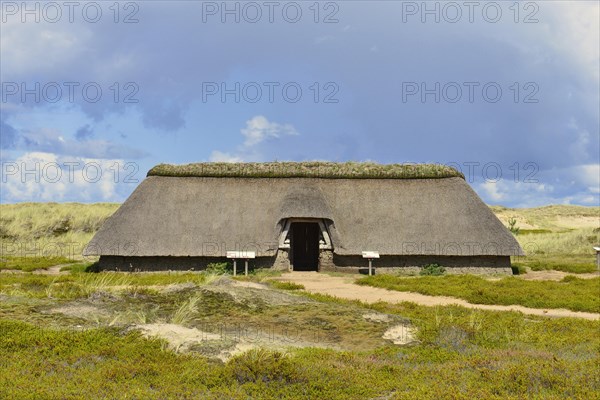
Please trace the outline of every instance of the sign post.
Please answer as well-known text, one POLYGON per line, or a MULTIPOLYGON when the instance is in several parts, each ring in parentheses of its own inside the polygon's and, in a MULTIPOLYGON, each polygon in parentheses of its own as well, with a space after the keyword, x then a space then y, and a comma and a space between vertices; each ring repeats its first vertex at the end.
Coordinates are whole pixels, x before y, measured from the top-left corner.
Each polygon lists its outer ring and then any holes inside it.
POLYGON ((368 275, 371 276, 372 274, 372 260, 378 258, 376 259, 380 258, 379 253, 374 251, 363 251, 362 253, 362 257, 368 259, 369 267, 368 271, 368 275))
POLYGON ((257 256, 255 252, 245 251, 227 251, 226 255, 228 259, 233 259, 233 276, 236 276, 237 272, 237 259, 245 259, 245 275, 248 276, 248 259, 253 259, 257 256))

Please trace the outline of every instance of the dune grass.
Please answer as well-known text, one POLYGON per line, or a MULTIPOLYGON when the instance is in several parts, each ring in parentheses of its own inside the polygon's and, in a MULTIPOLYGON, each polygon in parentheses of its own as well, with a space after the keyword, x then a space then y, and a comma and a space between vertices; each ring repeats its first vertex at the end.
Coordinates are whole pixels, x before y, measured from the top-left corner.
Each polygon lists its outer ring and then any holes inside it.
POLYGON ((25 272, 29 272, 40 269, 44 270, 51 266, 74 263, 74 260, 61 256, 39 257, 18 257, 4 256, 0 258, 0 270, 20 270, 25 272))
POLYGON ((595 253, 593 247, 598 245, 600 241, 600 228, 586 227, 560 232, 521 234, 515 236, 527 255, 526 257, 513 257, 513 263, 517 266, 528 267, 534 270, 557 270, 572 273, 587 273, 598 270, 595 253))
POLYGON ((593 247, 600 245, 600 207, 589 207, 565 205, 554 205, 537 208, 517 209, 494 206, 490 208, 507 227, 509 219, 513 218, 517 221, 516 226, 520 228, 516 238, 528 257, 513 257, 513 265, 523 268, 527 267, 533 270, 557 270, 572 273, 588 273, 597 270, 596 256, 593 247))
POLYGON ((81 254, 83 249, 106 219, 115 212, 120 204, 104 203, 89 204, 71 203, 21 203, 17 204, 0 204, 0 243, 2 252, 0 258, 11 257, 33 257, 38 258, 58 256, 81 259, 81 254))
POLYGON ((274 288, 278 289, 287 290, 303 290, 305 289, 304 285, 298 284, 291 282, 270 281, 269 280, 269 285, 274 288))
POLYGON ((471 275, 454 275, 435 277, 420 277, 410 278, 400 277, 389 274, 384 274, 357 279, 357 284, 384 288, 392 290, 416 292, 427 295, 451 296, 466 300, 471 303, 479 304, 518 305, 535 308, 564 308, 575 311, 600 312, 600 278, 589 279, 569 278, 559 282, 549 281, 528 281, 512 277, 494 281, 471 275))
POLYGON ((529 268, 534 271, 553 270, 576 274, 583 273, 589 273, 599 270, 594 255, 557 255, 559 254, 539 255, 533 254, 526 257, 515 257, 512 263, 512 265, 522 269, 529 268))
MULTIPOLYGON (((0 320, 0 397, 26 399, 50 398, 247 399, 301 398, 346 399, 384 398, 405 399, 424 398, 485 399, 528 398, 596 398, 600 387, 600 377, 597 373, 600 322, 572 319, 528 317, 512 312, 489 312, 453 307, 423 307, 406 303, 394 305, 379 303, 368 307, 386 314, 408 316, 418 327, 419 345, 409 347, 387 346, 356 352, 309 348, 281 351, 262 349, 252 350, 222 363, 192 354, 177 354, 169 350, 163 341, 143 338, 137 331, 126 331, 121 328, 73 329, 56 329, 13 320, 0 320)), ((331 303, 344 310, 368 306, 329 297, 304 294, 324 305, 331 303)))
MULTIPOLYGON (((394 399, 435 398, 445 399, 599 398, 600 376, 597 372, 600 359, 600 322, 573 318, 548 318, 523 315, 519 313, 472 310, 456 306, 426 307, 410 303, 390 304, 382 302, 370 305, 306 292, 295 286, 270 284, 315 302, 305 304, 251 307, 229 295, 203 294, 200 302, 197 287, 221 278, 220 273, 83 273, 90 264, 82 262, 70 265, 70 274, 55 276, 24 274, 1 274, 0 290, 0 398, 30 399, 129 398, 158 399, 263 399, 286 398, 353 399, 383 398, 394 399), (351 351, 313 348, 278 350, 258 349, 236 356, 224 364, 196 353, 175 354, 164 341, 145 338, 127 325, 154 322, 159 319, 193 326, 201 320, 320 327, 337 340, 354 344, 351 351), (363 314, 374 311, 411 322, 417 329, 418 344, 403 347, 382 343, 381 328, 366 324, 363 314), (93 322, 40 311, 68 304, 107 307, 110 329, 103 321, 93 322), (165 294, 156 287, 190 283, 192 288, 165 294)), ((561 282, 523 281, 512 277, 492 282, 473 276, 453 276, 402 278, 377 275, 366 280, 392 279, 381 284, 399 289, 462 297, 472 302, 503 304, 512 303, 541 308, 559 307, 598 312, 600 279, 586 280, 568 277, 561 282)), ((114 211, 116 205, 77 205, 78 212, 94 214, 87 219, 70 214, 71 205, 26 205, 0 206, 1 244, 25 243, 29 245, 60 244, 43 255, 69 259, 61 248, 76 239, 85 245, 100 221, 114 211)), ((526 260, 532 269, 559 268, 586 271, 593 257, 583 240, 594 234, 594 226, 576 226, 550 215, 548 220, 528 228, 535 231, 516 238, 534 238, 544 252, 526 260)), ((21 263, 27 271, 38 253, 25 260, 18 259, 22 254, 2 252, 2 262, 21 263)), ((260 269, 249 277, 239 276, 237 280, 265 281, 280 272, 260 269)), ((574 222, 588 211, 567 209, 574 222)), ((557 210, 551 210, 536 216, 542 220, 557 210)), ((47 259, 47 267, 65 260, 47 259)))
POLYGON ((204 273, 116 273, 109 272, 95 273, 84 273, 75 271, 70 274, 57 275, 5 274, 0 281, 0 293, 26 296, 36 298, 50 297, 66 299, 75 299, 85 297, 99 291, 113 291, 126 290, 130 288, 142 288, 152 286, 162 286, 189 283, 197 285, 202 285, 208 283, 214 278, 212 274, 204 273))

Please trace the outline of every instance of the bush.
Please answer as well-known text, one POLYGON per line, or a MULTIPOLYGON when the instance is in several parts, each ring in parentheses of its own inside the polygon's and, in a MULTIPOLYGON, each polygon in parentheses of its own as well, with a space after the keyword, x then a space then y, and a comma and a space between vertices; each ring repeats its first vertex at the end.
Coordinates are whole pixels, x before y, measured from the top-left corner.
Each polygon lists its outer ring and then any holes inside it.
POLYGON ((306 380, 301 372, 298 364, 293 362, 289 356, 278 351, 272 351, 264 349, 254 349, 230 359, 228 363, 228 368, 233 378, 241 384, 249 382, 265 382, 298 383, 306 380))
POLYGON ((565 282, 565 283, 577 281, 580 279, 573 275, 567 275, 563 278, 562 278, 561 282, 565 282))
POLYGON ((305 289, 304 285, 291 282, 270 281, 270 285, 273 287, 278 289, 289 290, 303 290, 305 289))
POLYGON ((429 264, 422 266, 420 273, 420 275, 427 276, 439 276, 444 274, 446 269, 442 266, 438 264, 434 263, 431 264, 429 264))
POLYGON ((514 235, 518 235, 520 231, 520 228, 516 226, 517 221, 516 218, 512 217, 510 219, 509 217, 508 224, 509 224, 508 228, 512 234, 513 233, 514 235))
POLYGON ((218 263, 209 263, 206 268, 206 272, 211 274, 222 275, 229 274, 233 270, 231 265, 227 262, 222 262, 218 263))
POLYGON ((527 273, 527 271, 526 267, 519 265, 513 265, 511 266, 512 274, 515 275, 523 275, 527 273))

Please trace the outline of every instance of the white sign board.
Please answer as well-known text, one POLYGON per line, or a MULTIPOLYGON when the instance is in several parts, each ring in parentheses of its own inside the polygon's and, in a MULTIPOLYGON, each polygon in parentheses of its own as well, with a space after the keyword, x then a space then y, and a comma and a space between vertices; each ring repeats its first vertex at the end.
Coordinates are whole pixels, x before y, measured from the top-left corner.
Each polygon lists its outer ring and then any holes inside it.
POLYGON ((227 251, 226 256, 227 258, 236 259, 253 259, 257 256, 255 252, 247 251, 227 251))
POLYGON ((371 259, 380 258, 379 253, 374 251, 363 251, 362 253, 362 257, 364 258, 371 259))

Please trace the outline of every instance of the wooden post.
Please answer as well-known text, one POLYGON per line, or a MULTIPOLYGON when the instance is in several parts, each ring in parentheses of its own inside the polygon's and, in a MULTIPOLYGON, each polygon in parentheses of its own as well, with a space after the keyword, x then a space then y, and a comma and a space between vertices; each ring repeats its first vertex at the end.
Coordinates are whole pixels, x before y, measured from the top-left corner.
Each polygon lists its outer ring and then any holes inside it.
POLYGON ((257 256, 255 252, 243 251, 227 251, 226 255, 228 259, 233 259, 233 276, 237 276, 237 259, 244 259, 245 263, 245 275, 248 275, 248 259, 253 259, 257 256))
POLYGON ((362 254, 362 258, 364 259, 368 259, 369 265, 368 275, 370 276, 373 274, 372 265, 372 260, 380 258, 379 253, 375 251, 363 251, 362 254))

